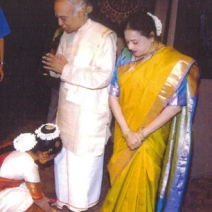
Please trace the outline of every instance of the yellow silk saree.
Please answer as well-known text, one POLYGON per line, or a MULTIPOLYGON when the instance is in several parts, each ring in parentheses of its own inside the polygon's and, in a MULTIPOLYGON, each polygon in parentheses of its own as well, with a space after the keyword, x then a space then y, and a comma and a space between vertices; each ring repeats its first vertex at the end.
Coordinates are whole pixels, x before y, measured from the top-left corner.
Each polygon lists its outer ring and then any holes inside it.
POLYGON ((118 83, 120 87, 120 95, 119 99, 123 114, 131 130, 138 131, 147 125, 157 117, 180 86, 183 81, 187 84, 187 105, 182 108, 182 112, 161 128, 150 135, 140 148, 134 151, 129 149, 120 129, 117 123, 115 125, 113 154, 108 166, 109 173, 112 186, 107 195, 102 208, 101 212, 143 212, 166 211, 178 211, 181 204, 189 168, 191 141, 191 125, 196 103, 197 80, 199 75, 198 69, 193 59, 181 54, 170 47, 163 47, 150 58, 144 60, 131 63, 131 53, 126 48, 122 53, 118 62, 118 83))

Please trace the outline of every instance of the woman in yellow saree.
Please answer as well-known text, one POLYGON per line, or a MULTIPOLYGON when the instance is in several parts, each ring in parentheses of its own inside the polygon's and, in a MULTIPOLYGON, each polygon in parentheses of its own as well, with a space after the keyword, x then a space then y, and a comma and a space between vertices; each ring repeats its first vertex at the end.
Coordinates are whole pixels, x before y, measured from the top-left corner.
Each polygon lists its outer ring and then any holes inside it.
POLYGON ((199 71, 193 59, 180 53, 171 47, 167 47, 160 42, 158 37, 161 31, 160 21, 150 14, 140 12, 130 16, 127 22, 126 28, 124 33, 128 48, 124 49, 119 57, 112 81, 109 100, 111 108, 116 120, 115 125, 113 154, 108 165, 111 184, 111 188, 108 193, 102 207, 101 212, 145 212, 164 211, 171 212, 180 210, 181 205, 184 193, 188 174, 191 150, 192 119, 195 111, 197 90, 199 71))

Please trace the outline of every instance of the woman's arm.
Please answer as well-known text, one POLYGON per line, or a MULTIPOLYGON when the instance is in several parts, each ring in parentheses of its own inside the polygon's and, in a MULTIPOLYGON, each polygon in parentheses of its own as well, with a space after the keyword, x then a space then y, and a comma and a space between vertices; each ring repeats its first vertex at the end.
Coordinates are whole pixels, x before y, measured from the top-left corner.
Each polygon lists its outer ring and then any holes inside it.
POLYGON ((130 149, 134 149, 139 147, 142 143, 141 137, 140 136, 138 132, 132 132, 129 128, 121 109, 119 102, 119 98, 115 96, 110 95, 109 98, 109 104, 114 116, 122 131, 123 135, 123 137, 125 137, 127 143, 130 149))
POLYGON ((122 113, 122 112, 119 102, 119 98, 115 96, 110 95, 109 98, 109 104, 114 116, 120 127, 123 133, 127 131, 129 128, 127 123, 122 113))
POLYGON ((151 122, 151 123, 141 130, 141 134, 145 137, 147 137, 152 133, 164 125, 175 116, 180 112, 181 112, 181 106, 167 106, 156 118, 156 119, 151 122))
POLYGON ((49 199, 43 195, 42 189, 40 183, 35 183, 25 182, 28 189, 35 204, 40 207, 43 211, 48 212, 52 212, 57 211, 51 207, 49 203, 49 199))
POLYGON ((182 106, 186 106, 186 96, 187 82, 187 78, 185 77, 182 82, 180 86, 177 91, 173 94, 172 99, 171 97, 168 103, 168 107, 167 105, 163 110, 156 118, 156 119, 151 122, 151 123, 141 130, 141 134, 146 137, 164 125, 175 116, 180 112, 181 112, 182 106))
POLYGON ((134 132, 130 131, 130 130, 122 112, 119 102, 119 98, 111 95, 109 97, 109 104, 113 113, 114 116, 122 131, 125 136, 125 138, 129 147, 129 148, 134 149, 139 147, 142 143, 142 141, 152 133, 164 125, 176 115, 181 111, 181 106, 167 106, 151 123, 141 130, 141 132, 134 132))

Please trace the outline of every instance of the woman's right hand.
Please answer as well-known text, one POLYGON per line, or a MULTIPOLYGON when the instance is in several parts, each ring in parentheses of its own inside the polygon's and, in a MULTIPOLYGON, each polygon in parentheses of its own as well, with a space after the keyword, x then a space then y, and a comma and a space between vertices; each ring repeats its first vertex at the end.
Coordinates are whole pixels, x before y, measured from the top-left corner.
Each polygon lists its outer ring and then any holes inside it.
POLYGON ((128 147, 132 150, 136 149, 140 147, 142 143, 141 137, 140 137, 139 133, 135 132, 131 132, 127 135, 126 139, 128 146, 128 147))
POLYGON ((57 210, 51 207, 48 201, 49 201, 49 198, 48 198, 44 196, 42 199, 38 200, 34 200, 35 204, 37 204, 43 211, 48 212, 56 212, 57 210))
POLYGON ((51 212, 59 212, 59 210, 53 209, 53 207, 51 212))

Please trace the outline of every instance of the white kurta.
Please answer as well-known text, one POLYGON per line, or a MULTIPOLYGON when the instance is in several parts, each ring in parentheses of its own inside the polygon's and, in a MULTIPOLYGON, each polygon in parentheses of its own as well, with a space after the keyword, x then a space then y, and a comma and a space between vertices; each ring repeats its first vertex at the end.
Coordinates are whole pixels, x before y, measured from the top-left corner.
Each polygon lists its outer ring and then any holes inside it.
POLYGON ((115 62, 116 48, 116 34, 99 23, 94 22, 89 19, 78 31, 70 34, 64 33, 61 39, 57 54, 63 54, 69 63, 64 67, 61 77, 62 82, 60 88, 60 93, 57 120, 56 122, 61 131, 61 137, 64 145, 64 149, 56 159, 55 165, 56 192, 58 199, 58 206, 66 205, 71 209, 75 208, 81 211, 85 210, 89 207, 97 203, 99 198, 101 186, 104 148, 107 140, 107 131, 109 124, 110 116, 110 112, 108 104, 108 100, 109 86, 115 62))
MULTIPOLYGON (((35 165, 34 161, 28 153, 15 151, 11 153, 5 158, 5 159, 0 169, 0 177, 16 180, 20 180, 24 179, 25 181, 35 183, 40 182, 40 180, 37 163, 35 165)), ((0 211, 3 212, 22 212, 27 210, 33 203, 34 202, 28 189, 25 184, 26 183, 22 183, 19 187, 10 188, 4 189, 4 190, 0 192, 0 211)))

